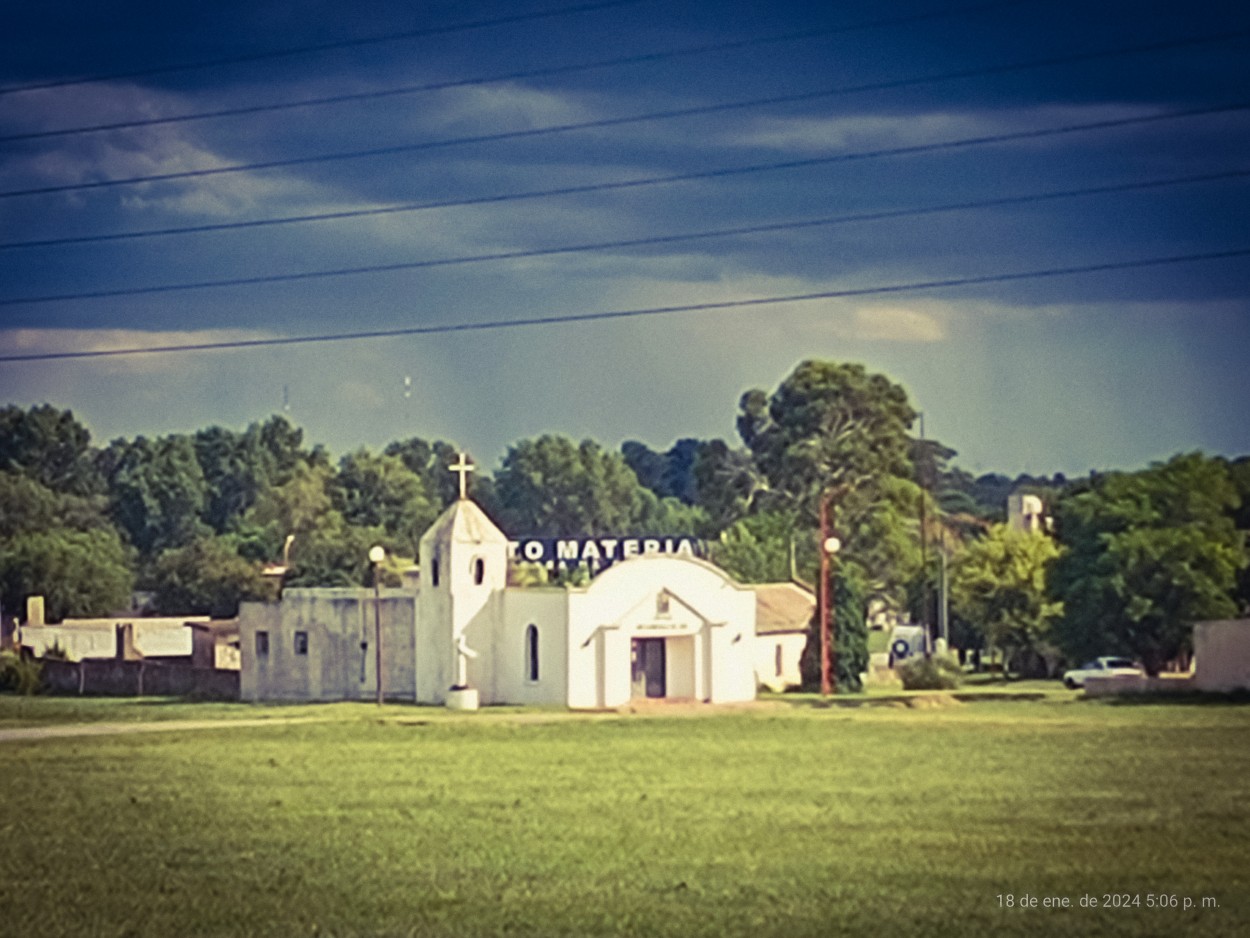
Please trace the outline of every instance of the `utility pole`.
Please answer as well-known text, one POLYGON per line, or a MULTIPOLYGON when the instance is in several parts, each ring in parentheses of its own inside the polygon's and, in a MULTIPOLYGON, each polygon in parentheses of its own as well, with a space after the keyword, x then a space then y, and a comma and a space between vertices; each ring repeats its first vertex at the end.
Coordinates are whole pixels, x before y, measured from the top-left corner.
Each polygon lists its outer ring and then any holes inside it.
POLYGON ((376 689, 377 703, 380 707, 384 701, 382 631, 380 623, 380 567, 385 559, 386 554, 383 547, 378 545, 371 548, 368 555, 372 566, 373 575, 374 597, 376 660, 376 689))
POLYGON ((932 638, 929 618, 930 596, 929 573, 927 562, 927 453, 924 445, 925 439, 924 414, 920 411, 919 416, 920 434, 919 439, 920 443, 919 486, 920 484, 919 511, 922 594, 921 622, 924 638, 924 652, 927 659, 932 653, 932 638))
POLYGON ((836 507, 833 503, 845 492, 845 486, 840 486, 823 493, 820 504, 819 516, 820 528, 820 580, 818 586, 818 600, 821 647, 821 696, 828 696, 836 691, 836 629, 831 625, 834 597, 831 585, 832 576, 831 561, 841 546, 841 542, 833 533, 831 513, 836 518, 836 507))

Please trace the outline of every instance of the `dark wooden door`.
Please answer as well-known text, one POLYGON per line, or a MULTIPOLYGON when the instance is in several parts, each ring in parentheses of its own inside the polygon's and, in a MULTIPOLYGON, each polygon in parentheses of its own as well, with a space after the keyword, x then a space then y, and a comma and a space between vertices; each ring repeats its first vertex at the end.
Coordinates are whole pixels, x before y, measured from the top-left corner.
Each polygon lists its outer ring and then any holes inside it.
POLYGON ((632 648, 632 693, 633 697, 663 698, 666 694, 665 673, 666 669, 665 640, 661 638, 633 639, 632 648))

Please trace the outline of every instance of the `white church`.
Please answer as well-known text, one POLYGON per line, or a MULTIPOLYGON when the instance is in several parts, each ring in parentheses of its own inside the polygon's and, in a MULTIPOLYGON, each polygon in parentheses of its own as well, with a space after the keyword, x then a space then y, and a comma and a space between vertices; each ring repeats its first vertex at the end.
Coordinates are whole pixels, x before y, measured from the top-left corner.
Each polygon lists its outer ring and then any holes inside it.
POLYGON ((510 541, 466 494, 461 459, 461 495, 419 540, 419 581, 398 589, 289 589, 275 602, 242 604, 239 617, 242 660, 240 692, 243 700, 339 700, 384 698, 468 709, 491 704, 541 704, 593 709, 619 707, 644 698, 726 703, 754 700, 758 682, 778 687, 798 683, 798 663, 812 606, 809 594, 794 585, 742 586, 711 563, 688 554, 668 554, 644 550, 605 569, 584 586, 509 586, 510 541), (757 632, 757 609, 789 608, 783 622, 768 612, 763 632, 757 632))

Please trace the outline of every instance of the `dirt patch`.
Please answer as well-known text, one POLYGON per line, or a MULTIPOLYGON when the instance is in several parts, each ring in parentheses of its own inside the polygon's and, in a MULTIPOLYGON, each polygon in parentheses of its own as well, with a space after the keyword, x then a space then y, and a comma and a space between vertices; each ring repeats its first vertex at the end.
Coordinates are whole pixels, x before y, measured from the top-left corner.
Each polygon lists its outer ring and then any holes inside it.
POLYGON ((938 693, 914 696, 906 699, 906 706, 911 709, 933 709, 963 706, 962 702, 951 694, 938 693))

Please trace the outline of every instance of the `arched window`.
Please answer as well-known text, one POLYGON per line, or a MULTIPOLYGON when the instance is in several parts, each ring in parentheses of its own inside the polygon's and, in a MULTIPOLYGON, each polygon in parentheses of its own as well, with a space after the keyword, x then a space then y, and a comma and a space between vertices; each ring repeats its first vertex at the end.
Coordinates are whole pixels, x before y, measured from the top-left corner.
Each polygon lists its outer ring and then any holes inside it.
POLYGON ((431 585, 437 587, 439 584, 439 561, 437 556, 434 556, 431 561, 431 585))
POLYGON ((525 671, 527 680, 534 682, 539 680, 539 650, 538 631, 536 625, 531 624, 526 627, 525 638, 525 671))
POLYGON ((473 559, 472 568, 472 572, 473 580, 476 585, 480 585, 484 582, 485 564, 483 557, 477 557, 473 559))

